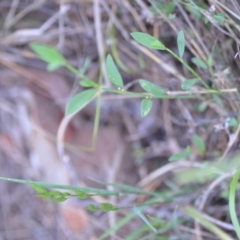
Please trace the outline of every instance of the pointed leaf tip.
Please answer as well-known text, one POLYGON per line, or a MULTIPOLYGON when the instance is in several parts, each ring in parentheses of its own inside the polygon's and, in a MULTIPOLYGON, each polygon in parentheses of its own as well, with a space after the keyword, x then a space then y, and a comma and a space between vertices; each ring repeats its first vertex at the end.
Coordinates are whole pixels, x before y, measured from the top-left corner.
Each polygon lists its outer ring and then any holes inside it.
POLYGON ((66 115, 69 115, 75 113, 79 111, 87 105, 96 95, 98 91, 98 89, 90 89, 83 91, 79 93, 72 97, 67 105, 66 110, 66 115))
POLYGON ((144 46, 153 49, 164 50, 167 48, 164 45, 164 44, 154 37, 148 34, 140 32, 132 32, 131 35, 134 39, 136 41, 144 46))
POLYGON ((30 47, 34 53, 35 52, 38 56, 38 57, 47 63, 48 63, 48 70, 52 71, 58 68, 58 67, 65 66, 67 63, 66 59, 64 57, 58 50, 53 47, 38 43, 32 43, 31 42, 30 47))
POLYGON ((141 116, 144 117, 148 115, 152 108, 153 104, 152 100, 150 99, 143 99, 141 103, 141 116))
POLYGON ((122 88, 124 87, 122 78, 111 56, 112 55, 108 55, 106 61, 106 68, 109 79, 115 86, 122 88))
POLYGON ((154 84, 149 81, 142 79, 139 82, 139 83, 143 89, 147 92, 151 94, 155 97, 160 98, 166 98, 167 94, 165 90, 159 86, 155 84, 154 84))

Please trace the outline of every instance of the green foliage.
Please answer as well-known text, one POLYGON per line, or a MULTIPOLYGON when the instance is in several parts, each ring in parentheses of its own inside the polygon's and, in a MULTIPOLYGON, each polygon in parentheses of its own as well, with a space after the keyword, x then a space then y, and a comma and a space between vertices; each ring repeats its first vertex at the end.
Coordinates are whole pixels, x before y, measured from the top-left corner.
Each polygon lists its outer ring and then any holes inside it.
POLYGON ((124 87, 122 78, 111 56, 112 55, 108 55, 106 61, 106 63, 107 73, 110 80, 115 86, 122 88, 124 87))
POLYGON ((207 64, 209 68, 212 68, 213 64, 213 57, 210 55, 207 60, 207 64))
POLYGON ((76 189, 76 190, 73 191, 77 194, 77 197, 81 199, 85 199, 89 197, 91 195, 86 194, 84 191, 76 189))
POLYGON ((160 98, 166 98, 167 94, 166 91, 157 85, 150 82, 146 80, 140 80, 139 82, 141 86, 146 92, 150 93, 153 97, 160 98))
POLYGON ((239 124, 237 119, 233 117, 231 119, 230 117, 229 126, 235 128, 235 130, 238 126, 238 124, 239 124))
POLYGON ((49 191, 44 187, 39 185, 33 184, 31 186, 36 192, 41 193, 46 193, 49 191))
MULTIPOLYGON (((64 66, 80 78, 79 84, 83 87, 91 89, 85 89, 71 98, 68 103, 66 109, 66 115, 74 114, 78 112, 94 99, 97 98, 99 104, 100 103, 102 94, 125 94, 142 99, 141 104, 141 116, 144 117, 148 115, 152 108, 153 104, 152 98, 172 99, 173 98, 196 97, 191 90, 196 83, 201 82, 205 89, 211 89, 191 66, 183 60, 186 45, 184 32, 181 30, 177 36, 177 41, 178 55, 174 51, 168 48, 158 39, 146 33, 140 32, 132 32, 131 35, 135 41, 142 45, 151 49, 166 51, 162 54, 170 54, 188 69, 193 78, 183 81, 181 85, 182 89, 190 92, 181 92, 182 95, 173 95, 159 86, 149 81, 141 79, 139 83, 145 92, 143 93, 138 93, 127 91, 127 85, 125 89, 122 77, 110 53, 106 59, 106 68, 108 77, 112 84, 119 88, 103 88, 101 80, 97 83, 83 75, 89 65, 90 59, 86 60, 84 66, 79 71, 69 64, 61 53, 52 47, 36 43, 30 45, 31 49, 44 61, 48 64, 47 69, 51 71, 64 66)), ((164 203, 174 201, 175 192, 170 194, 163 191, 148 192, 136 187, 118 184, 106 183, 104 184, 114 186, 115 191, 110 191, 103 189, 85 188, 81 188, 70 186, 65 186, 13 179, 0 178, 4 180, 13 181, 30 185, 37 193, 39 197, 49 199, 54 202, 62 202, 72 197, 76 197, 80 199, 86 199, 96 195, 105 196, 114 196, 131 194, 148 196, 151 200, 144 202, 144 205, 159 204, 160 200, 164 203), (71 192, 62 192, 50 189, 57 189, 64 189, 71 190, 71 192)), ((110 203, 89 204, 86 208, 90 211, 102 211, 104 212, 120 210, 124 208, 132 209, 134 213, 124 218, 100 237, 100 240, 106 238, 126 224, 137 215, 144 221, 145 225, 131 236, 136 239, 150 230, 154 232, 151 236, 159 238, 156 239, 169 239, 158 235, 163 232, 173 228, 179 224, 178 219, 165 224, 166 229, 162 227, 160 223, 153 223, 143 213, 144 208, 141 206, 131 206, 119 207, 115 206, 110 203)), ((200 183, 212 180, 214 179, 225 171, 239 167, 238 164, 229 166, 221 165, 212 165, 206 164, 198 169, 187 169, 185 172, 177 173, 175 179, 179 184, 200 183)), ((215 234, 221 239, 228 240, 232 239, 220 229, 210 222, 206 220, 202 214, 194 209, 187 207, 184 210, 187 214, 199 222, 209 230, 215 234)), ((232 181, 229 193, 229 208, 232 221, 238 235, 240 238, 240 228, 236 213, 235 198, 238 179, 240 175, 238 171, 232 181)), ((151 8, 154 13, 161 12, 169 19, 174 17, 173 12, 176 6, 176 1, 171 1, 166 4, 161 1, 151 8)), ((198 58, 194 57, 191 61, 199 68, 206 70, 213 76, 213 58, 210 54, 205 62, 198 58)), ((197 135, 193 135, 193 141, 199 155, 206 156, 206 145, 202 138, 197 135)), ((184 151, 173 155, 169 159, 169 161, 179 161, 190 157, 193 152, 192 148, 188 146, 184 151)), ((186 8, 193 16, 201 21, 204 19, 201 9, 198 5, 194 6, 185 2, 186 8)), ((114 58, 119 67, 128 72, 133 73, 121 61, 118 55, 113 53, 114 58)), ((223 14, 217 14, 212 16, 220 26, 227 20, 223 14)), ((205 102, 201 102, 198 108, 199 113, 205 111, 209 105, 205 102)), ((238 120, 232 117, 229 123, 230 127, 237 128, 238 124, 238 120)), ((218 103, 222 102, 219 91, 217 95, 213 95, 213 100, 218 103)), ((175 183, 169 181, 168 187, 173 188, 175 183)), ((100 116, 100 104, 97 105, 98 116, 100 116)), ((181 189, 181 194, 185 191, 193 191, 181 189)), ((149 236, 141 239, 147 239, 149 236)), ((100 123, 96 121, 96 125, 100 123)))
POLYGON ((67 62, 63 55, 53 47, 41 44, 35 43, 31 43, 33 44, 30 44, 31 49, 44 61, 47 63, 48 63, 48 70, 52 71, 58 69, 56 68, 62 67, 67 65, 67 62))
POLYGON ((107 203, 101 203, 101 210, 105 212, 114 211, 119 210, 119 208, 118 207, 111 205, 113 204, 107 203))
POLYGON ((96 188, 84 187, 80 187, 65 185, 61 185, 48 183, 35 181, 26 180, 11 178, 0 177, 0 180, 8 181, 13 182, 30 185, 30 186, 35 185, 41 186, 48 189, 53 188, 53 189, 57 189, 72 190, 72 191, 76 190, 80 190, 86 193, 91 194, 105 196, 118 196, 119 194, 119 192, 102 189, 96 188))
POLYGON ((177 42, 179 54, 180 58, 182 58, 184 54, 185 50, 185 39, 184 32, 181 30, 178 34, 177 38, 177 42))
POLYGON ((132 32, 131 35, 136 41, 146 47, 153 49, 164 50, 166 49, 164 45, 159 40, 148 34, 140 32, 132 32))
POLYGON ((167 17, 171 18, 175 17, 175 14, 173 14, 173 10, 174 11, 176 7, 176 3, 173 1, 171 2, 167 5, 165 9, 165 13, 167 17))
POLYGON ((52 199, 53 202, 65 202, 63 201, 67 200, 67 198, 63 196, 59 196, 52 199))
POLYGON ((190 90, 198 81, 198 79, 196 78, 192 78, 194 79, 188 79, 183 82, 182 81, 181 88, 184 90, 190 90))
POLYGON ((195 65, 203 69, 208 69, 208 67, 206 63, 200 59, 199 58, 193 57, 191 60, 195 65))
POLYGON ((103 234, 99 237, 99 240, 103 240, 105 239, 113 233, 117 231, 130 222, 136 215, 135 213, 129 213, 131 214, 127 214, 126 217, 124 217, 116 223, 113 227, 109 229, 103 234))
POLYGON ((147 99, 143 99, 141 103, 141 116, 144 117, 148 115, 152 108, 153 103, 151 99, 145 98, 147 99))
POLYGON ((225 14, 223 13, 219 13, 217 14, 216 14, 213 16, 216 21, 219 25, 223 25, 223 23, 227 21, 225 17, 225 14))
POLYGON ((97 206, 92 204, 89 204, 87 208, 89 211, 95 212, 100 210, 101 209, 97 206))
POLYGON ((206 146, 205 143, 202 138, 198 135, 194 135, 193 138, 194 143, 199 151, 201 153, 199 154, 204 154, 206 150, 206 146))
POLYGON ((96 95, 98 91, 98 89, 87 89, 89 90, 85 90, 77 94, 73 97, 70 100, 67 105, 66 110, 66 115, 68 115, 73 114, 79 111, 83 108, 90 102, 91 102, 96 95))
POLYGON ((98 84, 93 81, 89 79, 86 79, 82 80, 78 83, 83 87, 90 87, 97 88, 100 86, 98 84))
POLYGON ((197 184, 202 183, 213 180, 221 175, 229 172, 229 173, 236 169, 240 168, 240 166, 239 155, 236 155, 233 159, 225 161, 220 162, 216 161, 212 162, 205 162, 200 165, 199 168, 189 168, 175 174, 175 179, 177 183, 181 185, 190 184, 197 184))
POLYGON ((156 2, 155 6, 151 6, 150 9, 154 14, 156 14, 160 11, 159 10, 164 13, 167 18, 171 19, 175 17, 175 13, 174 15, 173 12, 175 9, 176 5, 174 1, 169 2, 171 3, 166 4, 163 2, 156 2))
POLYGON ((197 106, 196 110, 199 112, 205 112, 208 107, 208 104, 206 102, 202 102, 197 106))
POLYGON ((135 206, 133 208, 134 213, 140 217, 152 230, 152 231, 157 232, 157 231, 148 220, 141 211, 140 209, 135 206))
POLYGON ((200 212, 191 207, 188 206, 184 208, 185 212, 194 219, 198 221, 200 223, 207 229, 213 233, 217 236, 222 240, 234 240, 234 239, 223 231, 218 227, 205 218, 200 212))
POLYGON ((231 220, 235 229, 237 235, 240 240, 240 226, 237 213, 236 204, 236 190, 237 188, 240 175, 240 170, 238 170, 234 175, 230 185, 229 198, 229 209, 231 220))
POLYGON ((192 153, 192 149, 188 146, 185 151, 172 155, 169 159, 169 161, 176 161, 190 157, 192 153))

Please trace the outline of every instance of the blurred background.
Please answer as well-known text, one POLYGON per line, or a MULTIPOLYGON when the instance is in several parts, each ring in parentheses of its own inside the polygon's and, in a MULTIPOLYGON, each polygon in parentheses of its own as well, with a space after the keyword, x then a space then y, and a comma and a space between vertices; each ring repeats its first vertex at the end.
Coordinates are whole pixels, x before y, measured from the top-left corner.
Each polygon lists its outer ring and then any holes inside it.
MULTIPOLYGON (((137 83, 139 79, 145 79, 159 85, 167 91, 181 91, 181 82, 193 77, 179 62, 166 52, 154 51, 144 48, 134 42, 130 35, 132 31, 146 32, 161 40, 167 47, 177 52, 176 36, 180 29, 184 31, 186 39, 186 50, 184 58, 203 78, 209 86, 216 86, 220 89, 234 89, 239 87, 239 57, 234 58, 238 50, 237 45, 239 38, 239 4, 234 1, 174 1, 166 0, 158 1, 136 0, 0 0, 0 176, 68 185, 76 185, 105 188, 94 180, 140 186, 147 191, 177 191, 182 188, 171 179, 170 171, 182 169, 183 165, 172 165, 163 172, 149 177, 152 172, 167 166, 169 157, 192 145, 192 137, 195 133, 202 137, 207 147, 205 154, 192 156, 188 163, 211 161, 216 157, 236 153, 239 148, 238 137, 228 150, 230 138, 238 126, 239 103, 240 99, 237 91, 223 97, 203 95, 195 99, 185 100, 154 100, 153 109, 145 119, 140 116, 140 99, 130 99, 114 95, 104 95, 101 104, 101 115, 96 145, 93 151, 85 151, 91 147, 96 105, 93 101, 72 119, 66 128, 63 140, 64 152, 56 146, 59 125, 64 118, 65 107, 71 96, 82 90, 78 83, 80 79, 63 67, 53 72, 46 71, 46 65, 29 48, 29 43, 36 42, 56 47, 74 67, 80 70, 85 64, 87 77, 97 82, 104 66, 103 60, 108 52, 112 55, 129 90, 138 92, 142 91, 137 83), (194 56, 205 61, 213 61, 211 68, 206 69, 195 65, 190 61, 194 56)), ((0 181, 0 240, 32 240, 97 239, 131 212, 127 210, 108 214, 104 213, 89 213, 85 209, 90 202, 72 199, 62 203, 56 203, 36 197, 36 193, 30 187, 20 184, 0 181)), ((180 205, 194 204, 208 184, 195 184, 196 189, 170 203, 147 209, 147 214, 163 220, 162 225, 172 220, 172 213, 177 211, 176 216, 185 221, 186 217, 175 209, 180 205)), ((234 236, 228 213, 226 196, 227 182, 223 182, 210 193, 204 210, 216 219, 225 222, 229 228, 222 228, 234 236)), ((146 238, 136 237, 130 239, 198 239, 193 221, 188 221, 165 232, 164 238, 158 236, 146 238)), ((141 219, 137 218, 125 225, 107 239, 126 239, 134 231, 144 224, 141 219)), ((134 200, 130 197, 120 198, 109 197, 108 201, 125 206, 133 204, 134 200)), ((203 239, 219 239, 207 231, 203 230, 203 239)), ((92 201, 105 201, 100 197, 92 201)), ((145 199, 137 199, 141 204, 145 199)))

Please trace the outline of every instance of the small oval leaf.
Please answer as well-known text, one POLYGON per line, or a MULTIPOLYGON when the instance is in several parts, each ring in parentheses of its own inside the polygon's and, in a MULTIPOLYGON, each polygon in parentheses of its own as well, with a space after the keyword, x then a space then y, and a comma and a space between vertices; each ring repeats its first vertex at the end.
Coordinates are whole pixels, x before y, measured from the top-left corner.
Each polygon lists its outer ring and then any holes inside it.
POLYGON ((91 204, 90 203, 87 207, 88 210, 93 212, 97 212, 96 211, 100 210, 98 206, 91 204))
POLYGON ((195 57, 190 60, 197 66, 203 69, 207 69, 208 68, 207 64, 200 59, 195 57))
POLYGON ((39 186, 41 185, 32 184, 31 186, 36 192, 41 193, 48 193, 48 191, 45 187, 39 186))
POLYGON ((77 112, 79 111, 87 105, 96 95, 98 91, 98 89, 90 89, 83 91, 79 93, 72 97, 67 105, 66 110, 66 115, 72 114, 77 112))
POLYGON ((74 190, 74 191, 77 195, 77 197, 81 199, 85 199, 89 197, 89 195, 82 191, 77 189, 74 190))
POLYGON ((132 32, 131 35, 134 39, 136 41, 144 46, 152 49, 165 50, 166 48, 163 43, 162 44, 159 40, 148 34, 140 32, 132 32))
POLYGON ((179 54, 180 58, 182 58, 184 54, 185 50, 185 39, 184 32, 181 30, 178 34, 177 38, 177 42, 179 54))
POLYGON ((188 90, 192 88, 198 81, 198 79, 196 78, 192 78, 194 79, 188 79, 183 82, 182 83, 181 88, 184 90, 188 90))
POLYGON ((210 69, 213 65, 213 57, 210 55, 207 60, 208 67, 210 67, 210 69))
POLYGON ((106 68, 109 79, 115 86, 122 88, 124 87, 122 78, 111 56, 112 55, 108 55, 106 61, 106 68))
POLYGON ((139 208, 135 206, 133 208, 134 213, 140 217, 148 226, 150 228, 155 232, 157 232, 157 228, 156 230, 155 228, 149 221, 141 211, 140 208, 139 208))
POLYGON ((62 193, 58 191, 53 191, 49 192, 49 195, 52 197, 61 197, 62 195, 62 193))
POLYGON ((68 199, 63 196, 60 197, 54 198, 51 200, 54 202, 62 202, 68 199))
POLYGON ((143 117, 147 116, 152 108, 153 103, 151 99, 143 99, 141 103, 141 116, 143 117))
POLYGON ((86 78, 82 80, 78 83, 83 87, 99 87, 99 85, 90 79, 86 78))
POLYGON ((175 154, 172 155, 169 159, 169 161, 177 161, 182 159, 187 158, 192 154, 192 149, 188 146, 185 150, 185 151, 175 154))
POLYGON ((48 199, 48 198, 52 198, 52 197, 51 193, 42 193, 38 194, 38 197, 48 199))
POLYGON ((163 98, 167 96, 167 95, 166 91, 157 85, 150 82, 146 80, 143 80, 143 79, 139 81, 139 83, 143 89, 147 92, 151 94, 155 97, 163 98))
POLYGON ((109 203, 101 203, 101 210, 105 212, 111 211, 115 211, 119 209, 119 208, 109 203))
POLYGON ((229 126, 236 128, 238 127, 238 123, 239 124, 237 119, 233 117, 229 119, 229 126))
POLYGON ((194 143, 199 151, 200 151, 201 154, 204 154, 206 150, 206 146, 205 143, 202 138, 198 135, 194 135, 193 138, 194 143))
POLYGON ((49 64, 48 66, 48 70, 52 71, 58 68, 58 67, 65 66, 67 63, 66 59, 64 57, 58 50, 51 46, 49 46, 42 44, 36 43, 32 43, 31 45, 30 43, 30 47, 38 56, 38 57, 49 64))

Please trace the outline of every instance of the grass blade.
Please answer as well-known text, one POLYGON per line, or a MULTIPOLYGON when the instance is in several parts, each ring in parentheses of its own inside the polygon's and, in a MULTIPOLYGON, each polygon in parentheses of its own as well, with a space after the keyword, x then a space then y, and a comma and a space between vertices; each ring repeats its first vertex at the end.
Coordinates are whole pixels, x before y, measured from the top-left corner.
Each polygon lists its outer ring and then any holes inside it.
POLYGON ((236 199, 235 196, 239 178, 240 176, 240 170, 238 170, 234 175, 230 185, 229 200, 229 209, 231 220, 235 229, 237 235, 240 240, 240 227, 236 211, 236 202, 235 204, 236 199))
POLYGON ((108 76, 110 81, 116 86, 122 88, 124 87, 122 78, 111 56, 112 55, 108 55, 106 61, 106 67, 108 76))
POLYGON ((138 209, 135 205, 133 208, 134 213, 138 215, 154 232, 158 232, 157 231, 148 220, 142 213, 139 208, 138 209))
POLYGON ((184 211, 190 216, 194 219, 196 220, 206 228, 217 236, 222 240, 235 240, 227 234, 215 225, 207 220, 202 214, 202 213, 189 206, 188 206, 184 208, 184 211))

